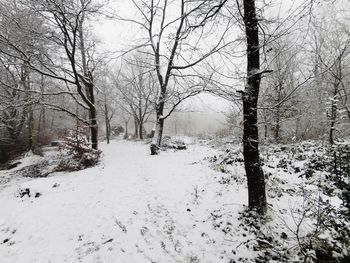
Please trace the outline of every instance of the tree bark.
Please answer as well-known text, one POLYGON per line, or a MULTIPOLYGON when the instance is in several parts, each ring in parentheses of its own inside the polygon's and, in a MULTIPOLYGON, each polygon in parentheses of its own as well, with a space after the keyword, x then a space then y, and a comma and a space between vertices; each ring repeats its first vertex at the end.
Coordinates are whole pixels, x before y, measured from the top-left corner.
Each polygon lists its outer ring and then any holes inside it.
POLYGON ((259 46, 258 25, 256 14, 255 0, 244 0, 244 20, 247 44, 247 84, 242 96, 243 100, 243 118, 244 124, 243 145, 244 159, 248 185, 248 190, 249 208, 255 210, 261 214, 265 214, 267 205, 266 198, 264 174, 260 164, 259 150, 257 116, 257 108, 260 84, 261 79, 259 46))
POLYGON ((338 102, 339 96, 338 98, 339 90, 339 86, 341 85, 342 77, 342 75, 341 56, 339 56, 336 61, 335 66, 336 64, 336 73, 333 74, 334 79, 333 88, 333 96, 331 104, 331 124, 329 136, 329 140, 330 144, 334 144, 334 134, 336 129, 336 125, 338 108, 338 102))
MULTIPOLYGON (((97 112, 95 102, 93 79, 91 72, 88 69, 87 64, 85 44, 83 26, 84 21, 85 17, 83 12, 81 18, 79 22, 78 31, 79 33, 80 47, 84 77, 86 77, 89 82, 84 82, 86 93, 86 98, 90 101, 89 110, 89 121, 90 127, 91 145, 92 149, 98 149, 98 133, 97 116, 97 112)), ((82 3, 83 6, 83 2, 82 3)))
POLYGON ((156 131, 156 138, 157 142, 156 140, 156 144, 159 148, 161 145, 162 140, 164 125, 164 120, 163 118, 159 118, 157 122, 156 131))
POLYGON ((125 132, 124 139, 128 139, 128 121, 125 121, 125 132))
POLYGON ((280 110, 281 109, 277 108, 276 117, 276 123, 274 132, 275 142, 278 143, 279 143, 280 139, 280 110))
POLYGON ((110 123, 108 115, 108 107, 106 103, 105 103, 104 107, 105 111, 105 120, 106 132, 106 136, 107 144, 111 143, 110 142, 110 123))
MULTIPOLYGON (((38 137, 37 141, 40 140, 42 144, 43 143, 46 143, 46 115, 45 106, 42 105, 40 110, 37 132, 38 130, 37 139, 38 137)), ((44 77, 45 76, 41 75, 40 88, 40 90, 43 94, 44 92, 45 87, 44 82, 44 77)), ((43 96, 41 96, 42 101, 43 100, 43 96)))
POLYGON ((281 81, 281 79, 279 79, 277 94, 277 105, 275 114, 276 122, 274 130, 274 134, 275 142, 278 143, 280 142, 281 120, 282 114, 281 112, 282 110, 281 108, 281 104, 280 104, 284 96, 282 96, 283 88, 283 84, 281 81))
POLYGON ((138 118, 139 124, 138 122, 139 126, 138 125, 139 132, 138 130, 139 135, 139 139, 142 140, 143 140, 143 122, 142 105, 141 94, 139 94, 139 99, 140 97, 138 107, 138 118))
MULTIPOLYGON (((88 86, 89 96, 89 100, 90 100, 92 105, 89 108, 89 115, 90 125, 91 145, 92 149, 98 149, 98 133, 97 114, 95 104, 94 90, 93 85, 91 82, 88 86)), ((90 76, 91 81, 92 80, 92 76, 90 76)))
POLYGON ((331 117, 330 127, 329 138, 329 142, 332 146, 334 143, 334 134, 336 121, 337 115, 337 101, 336 103, 337 97, 337 84, 335 84, 334 89, 333 99, 331 105, 331 117))
POLYGON ((139 139, 139 122, 136 116, 134 114, 134 137, 135 139, 139 139))
POLYGON ((139 139, 141 140, 145 139, 143 137, 143 121, 140 121, 139 124, 139 128, 138 126, 139 132, 138 130, 139 135, 139 139))
POLYGON ((28 144, 29 150, 33 150, 34 146, 34 117, 32 105, 30 93, 31 88, 30 81, 30 71, 29 64, 25 62, 24 66, 24 70, 23 83, 25 88, 28 92, 28 93, 26 97, 26 101, 28 104, 27 109, 27 113, 28 137, 28 144))
POLYGON ((156 113, 157 117, 156 130, 156 137, 155 135, 156 140, 156 144, 159 148, 161 145, 162 140, 164 125, 163 111, 164 109, 164 102, 161 101, 158 106, 157 109, 156 113))
POLYGON ((154 154, 158 154, 158 152, 156 153, 152 150, 152 145, 156 145, 158 149, 161 147, 162 137, 163 136, 164 122, 163 114, 165 102, 164 103, 165 94, 165 90, 162 89, 160 99, 159 97, 159 102, 156 108, 156 118, 157 120, 156 125, 155 138, 155 142, 151 144, 151 152, 152 156, 154 154))

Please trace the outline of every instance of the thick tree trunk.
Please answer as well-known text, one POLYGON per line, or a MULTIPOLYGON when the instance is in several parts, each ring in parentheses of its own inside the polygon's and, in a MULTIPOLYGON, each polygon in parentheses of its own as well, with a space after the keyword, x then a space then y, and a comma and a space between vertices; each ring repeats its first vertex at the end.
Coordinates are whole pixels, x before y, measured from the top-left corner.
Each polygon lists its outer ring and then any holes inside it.
POLYGON ((143 140, 144 139, 143 136, 143 121, 140 121, 139 124, 139 128, 138 126, 139 132, 138 130, 139 135, 139 139, 143 140))
POLYGON ((91 143, 91 147, 94 149, 98 149, 98 128, 96 116, 97 118, 97 116, 95 108, 94 107, 90 109, 90 127, 91 143))
POLYGON ((128 139, 128 121, 125 121, 125 130, 124 139, 128 139))
POLYGON ((135 116, 134 117, 134 135, 135 139, 139 139, 139 122, 135 116))
POLYGON ((159 148, 161 146, 163 133, 164 125, 164 120, 163 118, 159 118, 157 122, 156 129, 156 144, 159 148))
POLYGON ((164 100, 165 94, 165 90, 162 90, 162 93, 160 97, 159 102, 156 109, 156 118, 157 120, 156 125, 155 136, 154 140, 155 140, 151 145, 151 155, 155 155, 159 153, 158 149, 159 150, 161 146, 163 133, 164 125, 164 120, 163 116, 164 106, 165 105, 164 100))
POLYGON ((247 84, 244 92, 243 93, 243 118, 244 124, 243 145, 244 159, 248 185, 249 208, 255 210, 261 214, 265 214, 267 205, 266 200, 265 183, 264 176, 260 161, 259 152, 257 116, 257 108, 260 84, 261 77, 260 66, 259 41, 258 32, 258 24, 256 14, 255 0, 244 0, 244 22, 246 31, 247 47, 247 84))
POLYGON ((156 144, 159 148, 161 145, 163 133, 164 123, 163 113, 164 109, 164 99, 163 99, 165 95, 162 95, 161 98, 160 102, 156 110, 157 121, 156 126, 156 134, 155 138, 156 140, 156 144))
POLYGON ((90 129, 91 141, 91 145, 92 149, 98 149, 98 133, 97 116, 96 112, 95 107, 94 107, 90 109, 90 129))
POLYGON ((7 130, 10 137, 13 141, 15 144, 19 144, 20 143, 19 136, 13 127, 7 127, 7 130))
POLYGON ((94 89, 93 78, 91 73, 88 69, 87 64, 85 44, 83 27, 83 23, 85 18, 83 12, 80 22, 79 20, 79 25, 78 29, 79 33, 80 47, 84 77, 86 77, 90 82, 84 82, 86 97, 90 101, 89 105, 89 118, 91 142, 91 147, 94 149, 98 149, 98 132, 97 117, 97 113, 95 101, 94 89))

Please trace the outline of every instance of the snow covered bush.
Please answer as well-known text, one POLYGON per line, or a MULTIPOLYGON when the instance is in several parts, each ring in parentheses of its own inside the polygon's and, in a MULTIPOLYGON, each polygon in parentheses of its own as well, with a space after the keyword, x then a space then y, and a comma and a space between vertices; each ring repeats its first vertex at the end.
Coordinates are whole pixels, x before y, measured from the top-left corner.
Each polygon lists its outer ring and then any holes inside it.
POLYGON ((292 245, 294 240, 297 245, 294 247, 296 248, 295 252, 299 255, 299 259, 305 262, 336 262, 347 256, 349 247, 349 242, 346 237, 349 236, 350 232, 349 224, 344 219, 342 213, 327 200, 324 200, 320 197, 314 200, 314 196, 310 195, 305 197, 303 204, 300 208, 291 210, 291 214, 294 223, 294 227, 290 227, 290 240, 292 245))
POLYGON ((305 168, 305 176, 309 178, 313 177, 316 174, 324 174, 324 176, 329 182, 328 184, 322 185, 323 189, 328 195, 332 195, 337 194, 343 202, 344 207, 346 207, 348 212, 347 212, 350 217, 350 144, 348 140, 344 142, 338 142, 331 146, 321 146, 317 147, 315 151, 322 154, 315 154, 310 158, 306 161, 305 168))
MULTIPOLYGON (((247 212, 242 214, 238 220, 241 222, 243 240, 238 244, 258 253, 255 262, 349 262, 350 250, 349 238, 350 234, 349 199, 349 176, 350 158, 349 143, 338 143, 332 146, 316 141, 307 141, 296 144, 275 145, 271 144, 261 146, 263 168, 265 173, 267 184, 267 192, 269 199, 269 212, 264 223, 260 222, 258 217, 247 212)), ((221 150, 215 155, 204 159, 209 162, 209 166, 221 174, 215 178, 219 184, 231 188, 237 186, 246 187, 242 150, 239 145, 213 145, 221 150)), ((228 217, 226 208, 222 208, 213 215, 214 227, 226 234, 229 239, 231 235, 235 241, 238 230, 233 227, 236 219, 228 217)), ((231 262, 242 262, 238 256, 238 260, 231 262)))
POLYGON ((173 139, 169 136, 164 136, 161 148, 164 150, 169 149, 182 150, 186 150, 187 148, 187 147, 184 141, 180 139, 173 139))
POLYGON ((98 163, 101 152, 98 150, 92 149, 89 142, 84 134, 84 130, 79 127, 76 131, 72 131, 65 139, 60 147, 60 150, 64 156, 63 160, 61 160, 56 169, 58 171, 70 171, 81 170, 95 165, 98 163))

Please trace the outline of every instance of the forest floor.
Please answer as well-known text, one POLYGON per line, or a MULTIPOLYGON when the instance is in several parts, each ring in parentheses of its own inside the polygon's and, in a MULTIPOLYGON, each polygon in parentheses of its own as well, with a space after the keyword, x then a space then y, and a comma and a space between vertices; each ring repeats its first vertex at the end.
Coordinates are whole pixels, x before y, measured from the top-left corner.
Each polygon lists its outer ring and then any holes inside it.
MULTIPOLYGON (((142 142, 118 141, 100 145, 103 153, 100 163, 95 167, 76 172, 48 172, 46 177, 41 178, 24 176, 26 165, 46 163, 49 171, 60 154, 55 151, 46 151, 43 157, 27 155, 18 168, 0 171, 0 262, 10 263, 53 262, 139 263, 146 262, 210 262, 281 262, 288 259, 299 260, 316 257, 315 246, 306 249, 303 243, 309 244, 313 233, 312 242, 335 240, 336 235, 321 227, 320 216, 314 217, 314 213, 324 213, 334 218, 333 212, 325 209, 344 209, 336 191, 324 193, 322 184, 329 186, 332 182, 323 180, 327 172, 317 170, 309 179, 305 179, 306 164, 315 152, 313 146, 299 152, 304 157, 294 161, 288 154, 294 151, 287 151, 279 146, 269 148, 268 154, 262 150, 264 157, 264 171, 267 176, 269 209, 267 217, 261 222, 251 213, 247 212, 247 190, 240 145, 224 143, 217 144, 206 141, 188 140, 188 150, 167 150, 156 156, 149 156, 149 145, 142 142)), ((342 242, 333 245, 339 247, 338 256, 345 254, 342 242)))

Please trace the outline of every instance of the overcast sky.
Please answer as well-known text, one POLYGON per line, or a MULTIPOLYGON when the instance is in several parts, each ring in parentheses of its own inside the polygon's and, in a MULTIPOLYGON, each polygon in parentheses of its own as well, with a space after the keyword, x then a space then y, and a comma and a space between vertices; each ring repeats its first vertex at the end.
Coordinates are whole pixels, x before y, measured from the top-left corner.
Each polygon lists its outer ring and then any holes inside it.
MULTIPOLYGON (((94 31, 96 36, 101 41, 100 46, 101 50, 111 52, 114 54, 110 57, 117 57, 123 49, 125 50, 138 43, 136 43, 140 37, 140 33, 139 29, 130 23, 122 22, 114 20, 104 20, 94 24, 95 29, 94 31)), ((224 116, 221 112, 228 110, 231 103, 219 98, 208 95, 202 95, 199 99, 192 100, 186 103, 186 107, 190 105, 195 108, 194 110, 199 111, 201 116, 207 114, 208 118, 202 118, 204 122, 208 121, 208 127, 214 124, 218 125, 223 122, 224 116)), ((305 0, 290 0, 266 1, 271 4, 269 9, 266 11, 266 15, 276 17, 278 16, 282 18, 292 14, 297 14, 296 10, 300 5, 305 4, 305 0)), ((131 0, 110 0, 108 11, 124 17, 134 18, 138 14, 136 9, 134 8, 131 0)), ((327 8, 334 8, 346 10, 348 15, 350 11, 350 0, 337 0, 333 6, 325 3, 328 1, 322 0, 321 5, 326 6, 322 9, 327 11, 327 8)), ((259 6, 263 1, 257 1, 259 6)))

